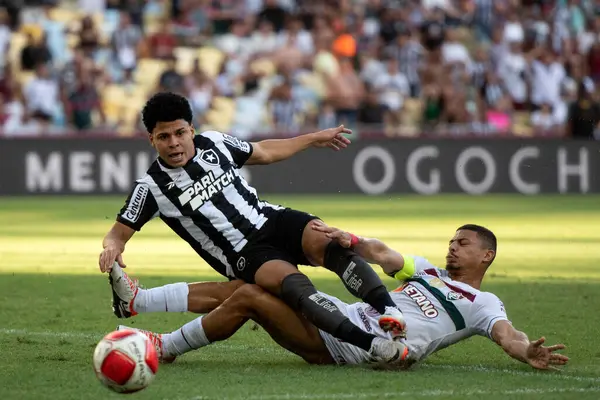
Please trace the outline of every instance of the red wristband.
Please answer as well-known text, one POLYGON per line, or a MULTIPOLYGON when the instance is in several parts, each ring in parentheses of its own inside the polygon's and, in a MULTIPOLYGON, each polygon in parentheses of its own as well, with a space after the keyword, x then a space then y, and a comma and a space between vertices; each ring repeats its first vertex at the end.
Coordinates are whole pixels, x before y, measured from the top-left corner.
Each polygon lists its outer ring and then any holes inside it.
POLYGON ((355 235, 351 233, 349 233, 349 234, 351 238, 351 247, 352 247, 356 246, 359 242, 359 238, 355 235))

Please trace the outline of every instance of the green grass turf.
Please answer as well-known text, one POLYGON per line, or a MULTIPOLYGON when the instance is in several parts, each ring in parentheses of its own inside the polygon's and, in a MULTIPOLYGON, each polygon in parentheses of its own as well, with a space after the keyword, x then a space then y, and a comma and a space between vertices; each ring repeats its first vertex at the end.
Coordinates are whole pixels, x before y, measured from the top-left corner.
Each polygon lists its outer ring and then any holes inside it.
MULTIPOLYGON (((161 366, 153 385, 132 398, 149 399, 363 399, 391 397, 446 399, 595 399, 600 398, 600 352, 593 344, 600 327, 598 292, 600 288, 600 197, 522 197, 502 196, 468 197, 459 196, 375 198, 365 197, 270 197, 270 200, 316 214, 331 224, 365 235, 377 236, 400 251, 424 256, 442 266, 447 244, 456 227, 467 222, 488 225, 499 236, 499 253, 482 289, 494 292, 503 300, 513 324, 533 337, 545 335, 549 342, 565 342, 572 363, 559 373, 539 373, 509 358, 488 339, 474 338, 433 355, 412 372, 376 372, 360 367, 313 367, 276 346, 262 330, 252 330, 249 323, 233 338, 182 357, 173 365, 161 366)), ((121 322, 112 315, 107 277, 99 275, 96 264, 103 234, 109 229, 123 198, 40 198, 0 198, 0 391, 3 399, 107 399, 120 397, 100 386, 91 370, 91 354, 98 339, 121 322)), ((124 256, 131 274, 139 276, 146 288, 177 281, 220 279, 181 241, 158 221, 150 223, 132 240, 124 256)), ((139 327, 169 332, 194 317, 190 314, 145 314, 124 322, 139 327)), ((303 267, 320 289, 351 301, 340 282, 327 271, 303 267)), ((392 289, 395 282, 385 276, 384 281, 392 289)))

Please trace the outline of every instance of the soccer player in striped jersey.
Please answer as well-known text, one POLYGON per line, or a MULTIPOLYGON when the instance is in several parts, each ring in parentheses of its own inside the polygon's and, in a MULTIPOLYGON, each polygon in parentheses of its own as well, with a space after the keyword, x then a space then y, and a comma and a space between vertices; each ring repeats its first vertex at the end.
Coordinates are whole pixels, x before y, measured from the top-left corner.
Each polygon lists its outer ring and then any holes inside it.
MULTIPOLYGON (((496 256, 496 239, 492 231, 477 225, 464 225, 457 230, 449 245, 445 269, 437 268, 422 257, 399 254, 377 239, 360 238, 314 220, 311 228, 325 234, 345 247, 353 247, 356 252, 371 262, 380 265, 384 271, 402 282, 391 294, 392 298, 403 311, 408 325, 407 336, 399 341, 405 345, 403 361, 396 366, 408 367, 435 352, 475 335, 487 337, 497 343, 508 355, 537 369, 551 369, 568 362, 568 357, 554 352, 563 349, 564 345, 544 346, 545 337, 531 342, 526 334, 514 328, 508 319, 503 303, 494 294, 480 290, 482 279, 496 256)), ((211 284, 200 283, 190 285, 195 295, 190 297, 190 311, 197 307, 209 308, 221 304, 201 319, 194 329, 187 332, 188 342, 182 343, 173 335, 142 331, 154 342, 163 361, 173 361, 175 357, 188 351, 230 337, 249 319, 256 321, 282 346, 314 364, 367 364, 373 361, 368 353, 357 347, 336 339, 319 329, 278 299, 256 286, 231 282, 225 290, 232 294, 223 303, 214 297, 210 302, 211 284)), ((381 338, 396 339, 389 333, 381 329, 378 322, 379 313, 366 303, 347 304, 336 298, 322 293, 357 325, 381 338)))
MULTIPOLYGON (((151 219, 158 217, 186 242, 217 271, 228 278, 256 284, 280 298, 293 308, 301 312, 316 326, 335 337, 355 345, 381 360, 393 362, 399 360, 403 347, 396 342, 382 339, 359 328, 328 299, 319 294, 310 280, 298 270, 297 265, 322 265, 338 275, 350 293, 373 306, 381 315, 379 322, 383 329, 402 335, 405 330, 404 319, 379 277, 367 262, 351 250, 328 238, 324 233, 310 229, 309 223, 319 219, 313 215, 262 201, 240 173, 242 165, 269 164, 284 160, 310 147, 344 149, 350 142, 343 134, 351 132, 342 126, 293 138, 250 143, 216 131, 210 131, 195 135, 190 104, 184 97, 171 93, 158 93, 149 100, 142 111, 142 118, 151 144, 159 155, 144 176, 137 180, 116 221, 104 239, 99 264, 101 272, 110 272, 115 261, 123 268, 122 254, 128 241, 151 219)), ((120 267, 108 276, 113 288, 113 310, 118 317, 128 317, 134 312, 116 287, 120 281, 129 282, 120 267)), ((188 294, 188 285, 173 285, 165 289, 165 296, 184 299, 188 294)))

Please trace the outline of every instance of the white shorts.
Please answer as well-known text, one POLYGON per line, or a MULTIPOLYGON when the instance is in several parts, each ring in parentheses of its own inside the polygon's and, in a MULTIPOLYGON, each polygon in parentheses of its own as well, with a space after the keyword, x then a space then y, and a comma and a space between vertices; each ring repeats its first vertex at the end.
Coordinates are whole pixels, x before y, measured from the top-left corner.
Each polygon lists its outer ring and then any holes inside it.
MULTIPOLYGON (((334 337, 330 334, 320 330, 318 330, 328 350, 332 357, 338 365, 351 364, 361 364, 369 362, 371 358, 368 352, 362 349, 334 337)), ((319 294, 331 301, 335 304, 344 315, 348 316, 351 321, 362 329, 379 336, 378 331, 373 331, 373 327, 368 318, 364 318, 364 314, 361 309, 359 311, 362 315, 361 321, 357 321, 356 312, 359 308, 356 308, 357 304, 349 305, 335 297, 319 292, 319 294)))

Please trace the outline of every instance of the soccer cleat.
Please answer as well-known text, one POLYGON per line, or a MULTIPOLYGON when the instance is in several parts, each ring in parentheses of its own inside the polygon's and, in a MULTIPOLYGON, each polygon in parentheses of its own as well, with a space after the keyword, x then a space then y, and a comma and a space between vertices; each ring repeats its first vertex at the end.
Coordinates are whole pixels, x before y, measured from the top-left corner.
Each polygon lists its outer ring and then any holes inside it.
POLYGON ((401 339, 406 338, 406 322, 402 313, 400 310, 394 307, 386 307, 384 314, 380 316, 378 321, 381 329, 386 332, 390 332, 394 339, 401 339))
POLYGON ((377 337, 373 341, 369 353, 374 361, 376 362, 388 364, 404 364, 408 355, 408 347, 399 341, 390 340, 377 337))
POLYGON ((141 333, 147 337, 151 342, 154 346, 159 360, 161 363, 166 364, 173 363, 177 356, 168 356, 164 354, 163 345, 163 341, 162 334, 136 328, 132 328, 124 325, 119 325, 116 330, 133 330, 141 333))
POLYGON ((109 275, 109 282, 112 288, 113 300, 112 308, 115 315, 119 318, 128 318, 137 314, 133 307, 133 303, 138 292, 138 282, 130 279, 120 266, 115 262, 109 275))

